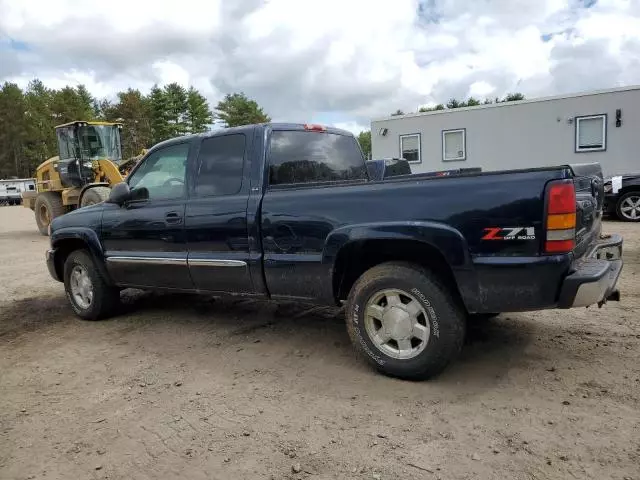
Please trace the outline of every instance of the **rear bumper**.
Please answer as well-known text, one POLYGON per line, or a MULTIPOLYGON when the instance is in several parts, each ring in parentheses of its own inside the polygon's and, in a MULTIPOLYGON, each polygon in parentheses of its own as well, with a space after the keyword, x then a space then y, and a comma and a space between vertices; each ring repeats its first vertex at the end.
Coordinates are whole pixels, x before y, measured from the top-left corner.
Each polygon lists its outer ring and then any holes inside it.
POLYGON ((619 300, 619 293, 616 286, 623 264, 622 257, 622 248, 623 240, 620 235, 614 234, 601 239, 582 259, 574 265, 574 270, 563 281, 558 302, 558 308, 586 307, 595 304, 600 306, 608 300, 619 300))
POLYGON ((56 250, 46 250, 46 262, 48 270, 51 276, 56 280, 60 282, 63 281, 58 274, 55 264, 55 254, 56 250))

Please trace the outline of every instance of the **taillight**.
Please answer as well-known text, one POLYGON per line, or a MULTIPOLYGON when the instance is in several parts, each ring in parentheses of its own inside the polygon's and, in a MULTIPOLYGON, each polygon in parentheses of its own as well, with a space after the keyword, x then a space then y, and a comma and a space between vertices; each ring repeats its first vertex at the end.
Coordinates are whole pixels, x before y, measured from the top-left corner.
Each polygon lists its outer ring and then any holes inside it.
POLYGON ((576 201, 575 188, 572 181, 565 181, 551 184, 547 191, 547 205, 546 232, 545 253, 566 253, 572 251, 575 246, 576 218, 576 201))
POLYGON ((327 128, 325 126, 317 124, 304 124, 304 129, 308 131, 312 131, 323 132, 327 131, 327 128))

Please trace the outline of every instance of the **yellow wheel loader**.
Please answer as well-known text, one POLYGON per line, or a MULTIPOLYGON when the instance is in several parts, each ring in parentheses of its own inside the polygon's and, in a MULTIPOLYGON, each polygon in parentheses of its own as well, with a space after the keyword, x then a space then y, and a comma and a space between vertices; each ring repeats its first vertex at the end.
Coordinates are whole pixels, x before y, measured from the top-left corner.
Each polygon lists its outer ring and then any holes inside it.
POLYGON ((38 229, 44 235, 48 235, 48 227, 54 218, 74 209, 102 202, 108 198, 111 186, 121 182, 136 162, 144 155, 145 150, 138 156, 122 162, 120 134, 122 124, 118 123, 86 121, 76 121, 55 127, 58 146, 58 155, 46 160, 36 168, 36 191, 24 192, 22 196, 22 205, 34 211, 38 229))

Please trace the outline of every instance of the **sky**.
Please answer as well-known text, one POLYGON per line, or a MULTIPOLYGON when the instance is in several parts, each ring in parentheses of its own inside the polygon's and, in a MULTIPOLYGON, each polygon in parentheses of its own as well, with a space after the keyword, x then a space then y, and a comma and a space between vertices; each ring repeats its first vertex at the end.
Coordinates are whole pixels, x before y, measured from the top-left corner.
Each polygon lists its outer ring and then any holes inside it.
POLYGON ((198 88, 214 106, 225 94, 242 91, 262 105, 274 121, 316 122, 338 126, 356 132, 369 128, 371 119, 385 116, 399 109, 408 112, 454 98, 503 96, 509 92, 522 92, 528 98, 640 83, 640 0, 321 0, 160 0, 150 1, 120 0, 0 0, 0 82, 11 81, 23 86, 36 77, 52 88, 83 83, 97 98, 113 98, 117 91, 135 87, 146 93, 154 83, 164 84, 174 82, 198 88))

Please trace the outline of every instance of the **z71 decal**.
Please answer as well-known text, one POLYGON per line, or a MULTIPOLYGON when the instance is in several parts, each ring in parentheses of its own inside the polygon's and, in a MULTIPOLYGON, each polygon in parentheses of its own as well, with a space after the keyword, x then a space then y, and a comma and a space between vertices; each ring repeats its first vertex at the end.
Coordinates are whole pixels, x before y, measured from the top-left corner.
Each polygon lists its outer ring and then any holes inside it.
POLYGON ((535 240, 535 227, 490 227, 484 229, 485 233, 481 240, 535 240))

